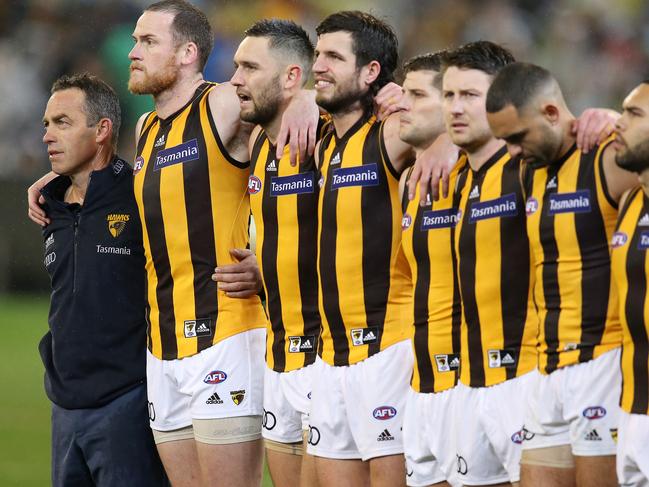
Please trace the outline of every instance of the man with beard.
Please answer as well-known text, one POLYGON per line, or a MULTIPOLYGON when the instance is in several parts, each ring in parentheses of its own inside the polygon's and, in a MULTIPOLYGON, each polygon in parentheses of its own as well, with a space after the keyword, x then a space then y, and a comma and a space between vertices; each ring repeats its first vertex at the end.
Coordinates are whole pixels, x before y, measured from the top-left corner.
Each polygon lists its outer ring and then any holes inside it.
POLYGON ((458 283, 462 296, 461 357, 460 383, 455 390, 455 430, 456 472, 463 485, 508 485, 519 481, 520 438, 523 425, 524 400, 536 361, 537 317, 530 297, 531 285, 530 259, 525 224, 524 201, 519 179, 520 159, 510 157, 504 144, 493 136, 486 119, 485 98, 494 76, 514 59, 508 50, 485 40, 462 46, 444 56, 442 96, 446 128, 451 138, 467 155, 468 163, 458 176, 457 194, 460 217, 454 229, 454 242, 457 259, 458 283))
POLYGON ((256 253, 265 290, 268 315, 266 346, 266 367, 264 375, 264 409, 263 434, 269 468, 274 485, 278 487, 291 487, 299 482, 304 486, 314 485, 313 458, 304 455, 303 438, 308 430, 308 416, 311 388, 311 379, 320 331, 316 269, 317 203, 316 168, 312 157, 296 166, 291 165, 288 149, 281 158, 276 158, 276 144, 283 115, 292 99, 299 94, 310 75, 313 58, 313 46, 306 32, 290 20, 261 20, 248 29, 234 56, 235 72, 230 80, 240 98, 241 120, 260 125, 253 131, 249 144, 251 164, 248 188, 256 231, 256 253))
MULTIPOLYGON (((157 111, 142 116, 137 127, 137 157, 135 161, 135 195, 142 223, 147 272, 148 368, 148 388, 151 423, 162 460, 174 485, 259 485, 262 469, 262 385, 265 314, 256 295, 261 285, 254 255, 245 249, 248 243, 249 200, 247 190, 248 168, 246 147, 251 127, 240 122, 239 101, 231 84, 217 85, 203 81, 202 70, 211 50, 213 40, 210 25, 203 13, 184 0, 165 0, 148 6, 138 21, 133 36, 136 43, 129 56, 132 61, 129 88, 134 93, 153 95, 157 111), (218 288, 210 278, 216 264, 218 288)), ((290 121, 291 140, 305 140, 319 114, 311 99, 305 104, 303 99, 290 110, 298 116, 284 115, 290 121)), ((34 194, 48 179, 43 178, 29 188, 30 217, 42 225, 49 223, 34 194)))
POLYGON ((212 47, 212 34, 206 15, 185 1, 167 0, 149 6, 139 19, 133 34, 135 44, 128 57, 132 60, 129 89, 135 93, 153 95, 157 110, 142 117, 137 125, 137 157, 135 161, 135 194, 143 224, 148 280, 149 353, 147 367, 154 434, 163 461, 174 485, 195 485, 200 475, 204 485, 258 485, 261 476, 262 456, 261 430, 265 315, 256 293, 261 285, 254 255, 245 249, 248 242, 249 197, 247 192, 249 168, 247 146, 250 130, 239 122, 239 100, 232 85, 217 85, 204 81, 201 73, 212 47), (210 278, 216 263, 218 287, 210 278))
POLYGON ((637 182, 637 177, 615 165, 614 148, 608 140, 587 154, 577 149, 571 127, 575 119, 567 107, 560 88, 553 76, 542 67, 525 63, 515 63, 502 69, 491 85, 487 99, 488 120, 494 134, 505 141, 511 157, 521 157, 529 167, 523 178, 526 194, 527 232, 529 236, 535 274, 533 295, 539 315, 539 374, 535 374, 529 394, 525 422, 526 435, 522 460, 522 484, 528 486, 615 486, 615 442, 611 432, 617 428, 620 384, 619 368, 621 337, 617 293, 610 279, 609 242, 613 233, 620 196, 637 182))
POLYGON ((617 435, 617 478, 620 486, 649 486, 649 410, 649 327, 647 293, 648 272, 647 253, 649 246, 649 154, 649 82, 645 81, 634 89, 626 98, 623 105, 623 113, 616 125, 616 137, 613 146, 616 152, 615 160, 619 166, 638 175, 640 184, 622 197, 617 227, 611 241, 611 254, 612 272, 620 296, 620 315, 622 326, 622 355, 621 364, 623 380, 620 417, 617 435))
POLYGON ((320 288, 320 312, 323 328, 316 368, 317 380, 313 382, 308 452, 316 456, 316 473, 321 486, 403 485, 405 477, 401 425, 412 365, 412 354, 407 337, 408 327, 405 319, 408 314, 410 291, 405 260, 398 253, 401 237, 401 212, 398 193, 399 176, 413 156, 411 147, 399 139, 399 119, 395 115, 379 123, 372 113, 373 94, 391 80, 397 61, 397 40, 390 26, 370 15, 360 12, 337 12, 319 23, 314 70, 317 104, 331 114, 334 128, 320 140, 316 155, 321 174, 318 210, 318 272, 320 288))
MULTIPOLYGON (((460 365, 460 337, 461 307, 455 267, 456 262, 452 246, 453 231, 458 219, 458 212, 453 200, 453 193, 436 201, 427 201, 426 206, 420 206, 418 196, 409 201, 405 187, 410 171, 405 171, 401 178, 400 193, 403 202, 402 247, 409 264, 413 288, 413 301, 411 322, 414 326, 412 344, 415 360, 411 385, 406 401, 403 424, 404 453, 406 458, 407 482, 408 486, 450 485, 446 482, 455 474, 455 456, 452 426, 453 397, 460 365)), ((416 56, 404 64, 403 97, 400 105, 400 138, 414 147, 417 155, 430 146, 445 129, 442 107, 441 86, 441 63, 445 52, 416 56)), ((449 185, 454 188, 458 172, 467 161, 463 157, 451 173, 449 185)))

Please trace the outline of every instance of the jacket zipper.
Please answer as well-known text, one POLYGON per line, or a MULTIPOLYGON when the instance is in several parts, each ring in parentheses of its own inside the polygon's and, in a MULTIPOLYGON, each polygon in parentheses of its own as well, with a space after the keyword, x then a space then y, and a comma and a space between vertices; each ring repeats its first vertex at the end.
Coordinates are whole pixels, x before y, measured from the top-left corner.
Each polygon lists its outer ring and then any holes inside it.
POLYGON ((74 216, 73 233, 73 291, 72 289, 73 296, 76 292, 77 268, 77 259, 78 249, 77 251, 78 229, 80 217, 79 212, 75 212, 74 216))

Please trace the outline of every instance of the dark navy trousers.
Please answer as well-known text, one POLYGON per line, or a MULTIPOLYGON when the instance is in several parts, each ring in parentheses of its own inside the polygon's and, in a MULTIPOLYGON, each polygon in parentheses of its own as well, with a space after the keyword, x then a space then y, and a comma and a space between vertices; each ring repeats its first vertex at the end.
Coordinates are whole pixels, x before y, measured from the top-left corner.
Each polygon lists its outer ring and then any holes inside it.
POLYGON ((120 396, 108 404, 99 408, 77 409, 65 409, 52 404, 52 483, 54 487, 128 487, 169 486, 164 470, 156 450, 149 424, 146 384, 142 384, 120 396))

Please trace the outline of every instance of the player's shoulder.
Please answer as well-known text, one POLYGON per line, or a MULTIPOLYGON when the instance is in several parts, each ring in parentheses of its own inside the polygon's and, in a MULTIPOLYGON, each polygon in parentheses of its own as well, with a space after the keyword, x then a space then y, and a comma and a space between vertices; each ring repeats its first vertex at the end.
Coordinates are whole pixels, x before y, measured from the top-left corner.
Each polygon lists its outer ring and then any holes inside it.
POLYGON ((139 118, 136 124, 135 131, 135 138, 137 144, 144 128, 145 124, 146 121, 151 117, 154 112, 153 111, 149 111, 142 114, 139 118))
POLYGON ((214 110, 230 109, 235 108, 238 116, 239 102, 235 87, 229 82, 223 83, 212 83, 208 97, 210 108, 214 110))

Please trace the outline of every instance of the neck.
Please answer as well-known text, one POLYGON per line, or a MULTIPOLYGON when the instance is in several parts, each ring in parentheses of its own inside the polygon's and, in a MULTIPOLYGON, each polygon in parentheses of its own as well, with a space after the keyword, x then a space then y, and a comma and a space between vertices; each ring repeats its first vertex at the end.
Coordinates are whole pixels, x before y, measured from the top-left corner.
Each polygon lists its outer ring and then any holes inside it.
POLYGON ((164 119, 176 112, 184 106, 190 101, 196 90, 204 80, 203 79, 202 73, 198 72, 188 77, 180 78, 173 86, 154 96, 155 109, 159 117, 164 119))
POLYGON ((419 158, 421 154, 431 146, 443 132, 443 131, 433 135, 431 138, 425 141, 418 144, 413 144, 412 146, 415 153, 415 159, 419 158))
POLYGON ((638 175, 638 177, 639 181, 645 194, 649 197, 649 169, 647 169, 638 175))
POLYGON ((572 130, 573 125, 576 120, 574 116, 569 112, 565 118, 566 122, 563 122, 561 130, 562 134, 562 140, 557 153, 555 160, 558 160, 565 156, 575 143, 576 142, 576 138, 572 130))
POLYGON ((472 151, 467 151, 468 161, 470 166, 474 171, 478 171, 504 144, 501 140, 492 137, 487 142, 477 149, 472 151))
POLYGON ((340 111, 336 114, 332 114, 332 120, 336 134, 339 138, 345 135, 348 130, 365 115, 360 101, 353 104, 348 110, 340 111))
POLYGON ((289 104, 292 99, 292 97, 284 101, 280 107, 277 111, 273 119, 268 122, 261 125, 269 140, 273 145, 275 144, 281 128, 282 118, 289 104))
POLYGON ((114 153, 110 147, 101 146, 97 153, 89 163, 83 166, 83 168, 73 174, 68 175, 71 181, 71 185, 67 190, 64 199, 65 203, 74 203, 83 204, 89 183, 90 174, 94 171, 98 171, 107 167, 110 162, 114 157, 114 153))

